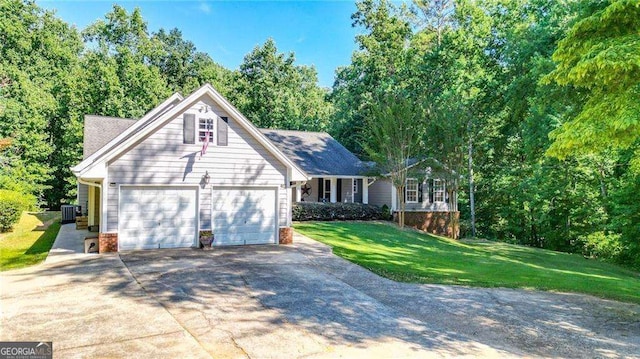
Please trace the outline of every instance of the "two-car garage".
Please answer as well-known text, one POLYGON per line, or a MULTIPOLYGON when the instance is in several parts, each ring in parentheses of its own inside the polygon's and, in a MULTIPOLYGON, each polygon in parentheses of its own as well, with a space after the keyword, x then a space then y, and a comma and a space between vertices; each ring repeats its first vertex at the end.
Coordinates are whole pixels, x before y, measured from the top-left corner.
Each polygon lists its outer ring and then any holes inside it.
POLYGON ((221 187, 207 188, 175 186, 120 186, 118 221, 118 241, 120 250, 162 248, 194 247, 198 245, 198 231, 202 213, 211 215, 211 228, 215 236, 214 245, 235 245, 276 243, 278 226, 277 210, 277 187, 221 187), (211 199, 211 207, 201 212, 199 196, 205 191, 210 191, 211 199))

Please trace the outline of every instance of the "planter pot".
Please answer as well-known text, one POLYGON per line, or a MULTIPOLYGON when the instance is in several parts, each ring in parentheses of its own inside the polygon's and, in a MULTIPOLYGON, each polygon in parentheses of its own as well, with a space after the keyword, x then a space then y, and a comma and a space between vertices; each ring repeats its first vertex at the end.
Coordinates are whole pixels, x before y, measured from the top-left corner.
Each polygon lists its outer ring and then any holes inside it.
POLYGON ((212 248, 212 244, 214 239, 213 236, 200 236, 199 239, 201 246, 201 248, 206 249, 210 249, 212 248))

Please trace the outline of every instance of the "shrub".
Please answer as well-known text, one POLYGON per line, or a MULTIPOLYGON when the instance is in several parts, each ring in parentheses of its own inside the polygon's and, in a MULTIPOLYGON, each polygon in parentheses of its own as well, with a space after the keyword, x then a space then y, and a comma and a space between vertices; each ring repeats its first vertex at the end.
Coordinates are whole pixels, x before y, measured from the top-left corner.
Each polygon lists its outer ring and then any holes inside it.
POLYGON ((390 220, 389 221, 393 219, 393 217, 389 207, 385 204, 381 207, 381 209, 383 217, 382 219, 386 220, 390 220))
POLYGON ((23 194, 19 192, 7 190, 0 190, 0 232, 5 232, 11 229, 13 226, 20 218, 22 211, 34 209, 36 201, 35 196, 23 194))
POLYGON ((624 250, 624 246, 621 240, 621 234, 606 234, 600 230, 599 232, 595 232, 581 238, 583 243, 583 254, 586 256, 612 261, 617 261, 624 250))
POLYGON ((313 220, 320 221, 343 220, 378 220, 387 218, 385 214, 380 207, 373 205, 368 205, 357 203, 326 203, 304 202, 298 202, 293 205, 292 212, 293 220, 298 221, 309 221, 313 220))

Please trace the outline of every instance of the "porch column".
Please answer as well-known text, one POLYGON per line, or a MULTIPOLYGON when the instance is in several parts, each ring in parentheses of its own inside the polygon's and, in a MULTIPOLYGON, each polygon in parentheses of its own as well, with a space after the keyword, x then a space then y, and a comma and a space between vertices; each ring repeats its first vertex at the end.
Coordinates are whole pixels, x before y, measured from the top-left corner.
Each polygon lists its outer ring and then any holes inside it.
POLYGON ((355 194, 354 187, 356 187, 357 183, 357 179, 353 178, 352 177, 351 190, 351 203, 355 203, 355 194))
POLYGON ((332 203, 336 203, 337 201, 337 178, 333 177, 334 178, 330 178, 330 202, 332 203))
POLYGON ((300 202, 301 200, 301 184, 299 183, 298 182, 295 186, 295 200, 293 201, 300 202))
POLYGON ((391 190, 391 211, 396 211, 398 202, 396 190, 395 186, 392 185, 390 186, 391 190))
POLYGON ((369 180, 368 178, 364 178, 363 180, 362 193, 362 203, 364 204, 368 204, 368 199, 369 193, 368 195, 369 180))
POLYGON ((109 186, 108 178, 107 176, 103 179, 100 193, 101 197, 100 204, 100 218, 99 229, 100 233, 107 232, 108 223, 107 210, 107 206, 109 186))
POLYGON ((88 186, 88 204, 86 210, 87 210, 88 222, 88 226, 92 226, 96 224, 94 219, 95 219, 96 214, 95 213, 95 202, 96 198, 95 191, 95 187, 93 186, 88 186))

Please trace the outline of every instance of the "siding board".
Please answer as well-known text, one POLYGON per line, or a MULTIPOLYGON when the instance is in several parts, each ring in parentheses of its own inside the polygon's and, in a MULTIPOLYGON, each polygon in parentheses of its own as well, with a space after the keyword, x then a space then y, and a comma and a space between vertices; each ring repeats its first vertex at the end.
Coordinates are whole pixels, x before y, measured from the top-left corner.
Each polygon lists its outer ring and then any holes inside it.
MULTIPOLYGON (((210 143, 207 152, 204 156, 200 156, 201 143, 183 144, 183 118, 181 114, 170 120, 149 136, 109 163, 108 176, 109 182, 124 185, 168 184, 173 185, 201 185, 199 202, 200 224, 202 229, 211 229, 211 198, 210 187, 218 185, 237 186, 250 186, 254 185, 279 186, 284 185, 287 171, 285 165, 279 161, 232 118, 213 103, 198 101, 184 113, 195 114, 197 122, 202 106, 207 104, 219 116, 228 118, 228 141, 226 146, 216 146, 217 139, 210 143), (208 187, 203 188, 201 182, 205 172, 209 172, 210 180, 208 187)), ((118 188, 109 188, 107 210, 107 231, 117 231, 118 215, 118 188)), ((280 190, 278 194, 279 208, 279 224, 285 227, 290 207, 285 190, 280 190)))

